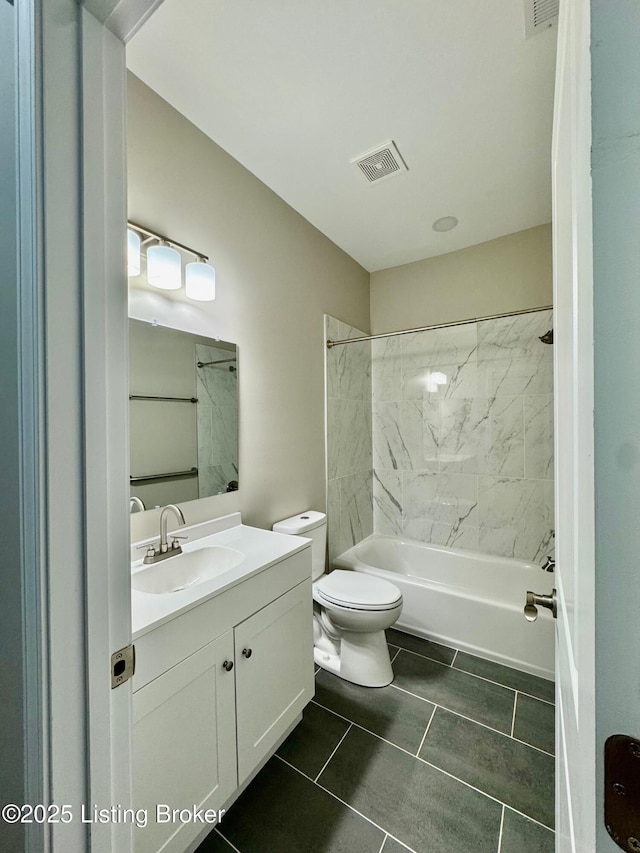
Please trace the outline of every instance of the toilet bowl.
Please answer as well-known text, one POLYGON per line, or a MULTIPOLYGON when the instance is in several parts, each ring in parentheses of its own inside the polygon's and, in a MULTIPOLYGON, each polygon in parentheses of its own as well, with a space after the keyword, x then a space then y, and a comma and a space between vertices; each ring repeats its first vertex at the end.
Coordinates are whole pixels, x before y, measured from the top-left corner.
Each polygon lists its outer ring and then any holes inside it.
POLYGON ((396 622, 402 612, 402 595, 395 585, 382 579, 346 570, 336 570, 324 575, 326 552, 326 515, 315 511, 309 511, 273 524, 273 531, 312 538, 312 570, 314 609, 314 658, 317 665, 352 683, 370 687, 384 687, 394 679, 384 631, 396 622))

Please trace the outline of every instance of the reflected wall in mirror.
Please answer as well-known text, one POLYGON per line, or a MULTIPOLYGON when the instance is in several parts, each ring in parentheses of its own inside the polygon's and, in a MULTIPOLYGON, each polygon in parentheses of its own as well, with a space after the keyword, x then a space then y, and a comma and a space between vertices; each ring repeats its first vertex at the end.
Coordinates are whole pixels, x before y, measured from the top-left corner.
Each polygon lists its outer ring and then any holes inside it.
MULTIPOLYGON (((130 497, 140 499, 147 509, 238 490, 238 377, 236 345, 142 321, 129 319, 130 382, 130 497)), ((132 500, 131 511, 139 509, 138 503, 132 500)))

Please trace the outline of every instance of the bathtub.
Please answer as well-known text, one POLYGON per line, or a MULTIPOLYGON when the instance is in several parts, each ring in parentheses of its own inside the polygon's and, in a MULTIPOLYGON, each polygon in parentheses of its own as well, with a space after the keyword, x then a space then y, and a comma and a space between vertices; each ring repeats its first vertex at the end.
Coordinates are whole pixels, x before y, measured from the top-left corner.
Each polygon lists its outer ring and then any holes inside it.
POLYGON ((522 614, 527 590, 551 594, 555 576, 530 563, 377 534, 373 534, 332 561, 335 568, 349 569, 377 576, 393 582, 402 592, 404 603, 402 614, 395 628, 549 679, 554 679, 554 653, 555 633, 551 612, 540 607, 537 622, 529 623, 522 614))

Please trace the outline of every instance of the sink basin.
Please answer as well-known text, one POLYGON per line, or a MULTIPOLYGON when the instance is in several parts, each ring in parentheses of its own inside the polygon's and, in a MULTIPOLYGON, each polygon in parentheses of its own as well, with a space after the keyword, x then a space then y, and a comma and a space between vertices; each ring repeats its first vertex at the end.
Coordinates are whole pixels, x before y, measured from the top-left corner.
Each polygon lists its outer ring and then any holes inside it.
POLYGON ((244 557, 244 553, 232 548, 217 546, 203 548, 183 553, 146 567, 132 574, 131 582, 132 588, 138 591, 153 594, 163 594, 175 592, 203 583, 240 564, 244 557))

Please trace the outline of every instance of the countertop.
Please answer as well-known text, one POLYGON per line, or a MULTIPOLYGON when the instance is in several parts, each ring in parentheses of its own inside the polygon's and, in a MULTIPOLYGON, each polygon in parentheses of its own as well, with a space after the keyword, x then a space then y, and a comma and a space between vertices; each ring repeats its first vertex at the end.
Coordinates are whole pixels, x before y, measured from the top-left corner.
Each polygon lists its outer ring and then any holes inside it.
MULTIPOLYGON (((162 594, 151 594, 132 589, 132 634, 134 640, 172 619, 237 585, 292 555, 310 547, 311 540, 301 537, 281 534, 241 524, 239 512, 220 519, 191 526, 182 527, 174 532, 189 539, 181 545, 184 553, 208 547, 223 546, 236 549, 244 554, 244 559, 236 566, 203 583, 174 592, 162 594)), ((132 573, 154 567, 145 565, 138 549, 140 542, 132 546, 132 573)), ((163 561, 164 565, 178 557, 163 561)))

